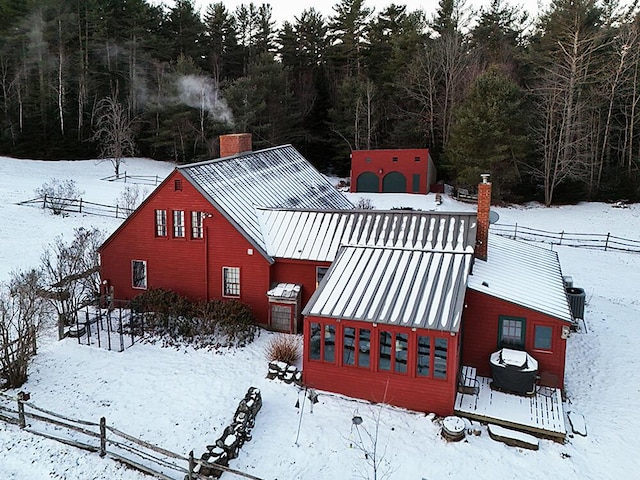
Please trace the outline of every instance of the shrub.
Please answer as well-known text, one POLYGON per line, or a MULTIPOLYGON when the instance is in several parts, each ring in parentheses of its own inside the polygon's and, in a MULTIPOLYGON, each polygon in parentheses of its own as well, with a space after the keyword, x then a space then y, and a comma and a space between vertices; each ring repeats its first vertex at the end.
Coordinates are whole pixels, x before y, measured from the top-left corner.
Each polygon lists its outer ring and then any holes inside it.
POLYGON ((300 358, 300 340, 298 336, 289 334, 279 334, 271 338, 266 348, 266 358, 270 361, 278 361, 286 363, 290 365, 295 365, 300 358))
POLYGON ((234 300, 227 301, 223 300, 199 301, 195 302, 170 290, 162 289, 151 289, 133 298, 130 304, 131 310, 139 314, 144 314, 145 329, 158 336, 171 339, 170 345, 180 341, 191 344, 197 347, 244 346, 253 341, 258 330, 253 313, 247 305, 234 300))
POLYGON ((75 180, 69 179, 64 181, 54 178, 47 183, 45 183, 40 187, 35 190, 35 194, 39 197, 45 198, 45 208, 49 208, 54 214, 59 215, 66 209, 74 203, 77 202, 84 193, 77 186, 75 180))
POLYGON ((356 206, 357 209, 361 209, 365 210, 374 209, 373 203, 372 203, 371 199, 367 198, 363 198, 361 196, 355 206, 356 206))
POLYGON ((129 216, 140 204, 147 195, 147 190, 141 190, 138 185, 131 186, 127 185, 116 201, 116 205, 123 212, 125 216, 129 216))

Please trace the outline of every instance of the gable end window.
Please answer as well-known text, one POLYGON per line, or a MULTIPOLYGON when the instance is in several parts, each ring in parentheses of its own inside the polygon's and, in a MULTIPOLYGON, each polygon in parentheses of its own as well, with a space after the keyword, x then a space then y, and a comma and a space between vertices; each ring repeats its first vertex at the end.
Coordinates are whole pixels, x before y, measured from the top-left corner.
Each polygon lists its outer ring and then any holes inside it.
POLYGON ((155 210, 156 235, 158 237, 167 237, 167 210, 155 210))
POLYGON ((223 296, 228 297, 240 297, 240 268, 236 267, 223 267, 223 296))
POLYGON ((182 191, 182 180, 180 179, 175 179, 174 182, 174 191, 182 191))
POLYGON ((184 213, 184 211, 180 210, 174 210, 173 213, 173 236, 177 238, 181 238, 185 237, 184 213))
POLYGON ((132 260, 132 287, 136 289, 147 289, 147 262, 142 260, 132 260))
POLYGON ((191 211, 191 219, 192 239, 203 239, 203 221, 204 213, 197 211, 191 211))

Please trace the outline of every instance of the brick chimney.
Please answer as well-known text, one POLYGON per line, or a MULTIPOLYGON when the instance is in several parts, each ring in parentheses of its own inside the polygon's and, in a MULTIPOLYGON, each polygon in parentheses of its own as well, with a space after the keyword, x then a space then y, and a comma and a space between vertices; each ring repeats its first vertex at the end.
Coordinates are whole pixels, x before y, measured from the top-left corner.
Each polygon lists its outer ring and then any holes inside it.
POLYGON ((236 134, 221 135, 219 139, 220 145, 220 157, 226 157, 238 154, 244 152, 252 151, 252 137, 250 133, 242 133, 236 134))
POLYGON ((482 181, 478 186, 477 219, 476 241, 475 254, 476 258, 483 260, 487 260, 488 250, 488 241, 489 223, 491 200, 491 193, 492 187, 489 181, 490 174, 481 174, 482 181))

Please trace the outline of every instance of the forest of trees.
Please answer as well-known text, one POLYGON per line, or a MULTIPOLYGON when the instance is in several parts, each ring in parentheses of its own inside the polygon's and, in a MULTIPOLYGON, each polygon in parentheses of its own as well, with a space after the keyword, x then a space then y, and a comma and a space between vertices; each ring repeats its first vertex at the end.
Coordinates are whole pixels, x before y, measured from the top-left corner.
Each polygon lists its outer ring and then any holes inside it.
POLYGON ((461 0, 442 0, 431 17, 394 3, 376 12, 363 0, 338 0, 328 19, 312 8, 277 27, 269 4, 244 3, 231 12, 222 2, 213 2, 200 11, 192 0, 176 0, 170 7, 143 0, 0 0, 0 154, 25 158, 62 159, 108 157, 134 154, 183 163, 216 157, 218 135, 233 132, 252 132, 256 149, 290 143, 322 171, 348 175, 351 150, 382 148, 429 148, 441 178, 460 187, 476 185, 480 172, 491 172, 496 200, 517 201, 536 199, 548 204, 579 200, 640 200, 640 17, 636 4, 614 0, 555 0, 535 18, 527 18, 522 9, 503 0, 490 0, 476 12, 461 0), (117 125, 127 142, 114 148, 112 125, 117 125))

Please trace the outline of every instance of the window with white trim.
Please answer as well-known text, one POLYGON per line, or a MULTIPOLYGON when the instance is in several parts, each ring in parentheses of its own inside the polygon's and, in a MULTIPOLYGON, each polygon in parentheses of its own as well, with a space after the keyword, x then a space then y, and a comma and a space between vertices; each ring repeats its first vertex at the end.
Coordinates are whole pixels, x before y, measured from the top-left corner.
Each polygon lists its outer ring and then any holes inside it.
POLYGON ((167 210, 155 210, 155 214, 156 234, 157 237, 167 237, 167 210))
POLYGON ((147 262, 143 260, 132 260, 132 287, 136 289, 147 289, 147 262))
POLYGON ((228 297, 240 297, 240 267, 223 267, 223 296, 228 297))
POLYGON ((184 211, 180 210, 173 210, 173 237, 180 238, 185 237, 184 213, 184 211))
POLYGON ((191 211, 191 221, 192 239, 203 239, 203 223, 204 213, 199 211, 191 211))

